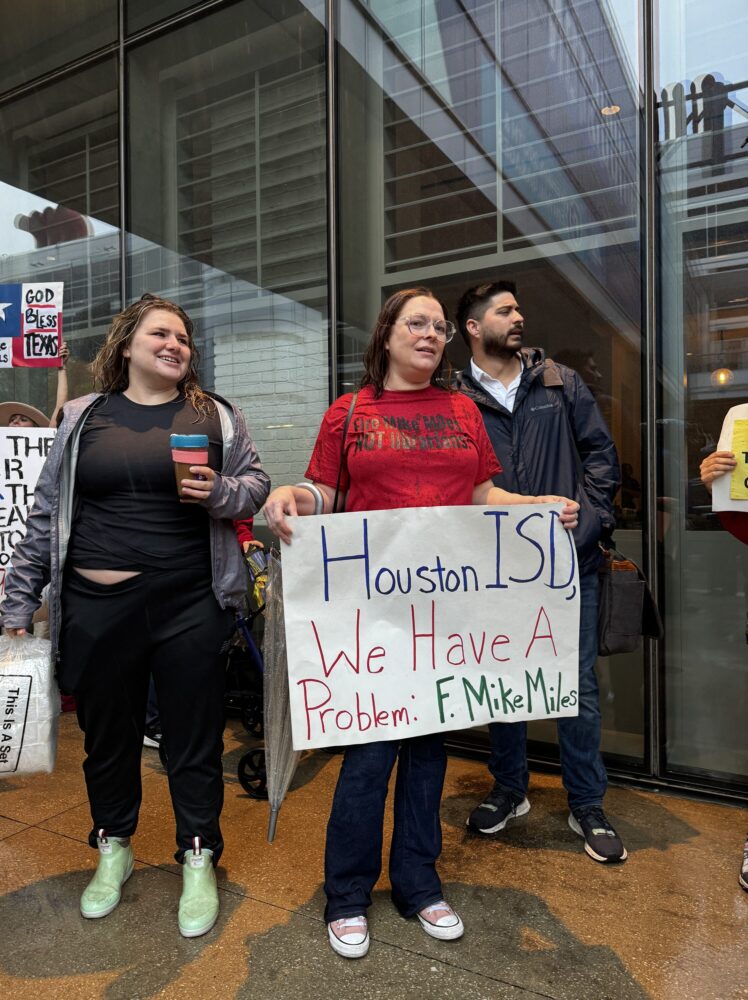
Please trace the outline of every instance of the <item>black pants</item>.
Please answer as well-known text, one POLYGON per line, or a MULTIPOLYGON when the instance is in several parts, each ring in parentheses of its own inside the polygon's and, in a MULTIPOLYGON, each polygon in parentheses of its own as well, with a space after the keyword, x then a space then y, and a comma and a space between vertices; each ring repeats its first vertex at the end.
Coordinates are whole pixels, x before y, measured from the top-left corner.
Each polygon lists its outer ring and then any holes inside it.
POLYGON ((178 862, 198 835, 204 847, 213 851, 216 864, 224 846, 218 821, 223 803, 222 755, 224 719, 225 645, 232 629, 233 613, 220 609, 204 572, 147 572, 113 585, 95 584, 69 568, 63 585, 60 684, 75 693, 79 724, 85 735, 86 760, 83 765, 93 823, 88 842, 95 847, 98 830, 103 829, 112 837, 128 837, 135 832, 141 800, 141 760, 149 680, 153 675, 161 714, 163 741, 168 757, 169 783, 177 830, 178 862))

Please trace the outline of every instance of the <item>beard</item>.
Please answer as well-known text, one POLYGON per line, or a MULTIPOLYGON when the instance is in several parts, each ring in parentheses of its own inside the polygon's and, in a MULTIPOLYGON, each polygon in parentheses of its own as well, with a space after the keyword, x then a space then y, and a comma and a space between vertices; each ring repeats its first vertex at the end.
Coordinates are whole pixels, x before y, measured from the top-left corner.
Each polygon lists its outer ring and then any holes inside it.
POLYGON ((515 356, 522 345, 523 329, 521 328, 514 328, 505 335, 489 333, 484 336, 482 343, 483 351, 487 356, 504 360, 515 356), (520 341, 518 345, 508 343, 510 337, 514 339, 515 335, 519 335, 520 341))

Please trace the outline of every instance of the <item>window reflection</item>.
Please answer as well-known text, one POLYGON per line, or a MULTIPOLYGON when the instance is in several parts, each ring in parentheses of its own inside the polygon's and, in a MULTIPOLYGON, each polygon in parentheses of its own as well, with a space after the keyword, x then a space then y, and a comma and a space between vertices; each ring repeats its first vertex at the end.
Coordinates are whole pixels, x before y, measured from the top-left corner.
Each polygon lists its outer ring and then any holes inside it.
POLYGON ((178 299, 196 321, 202 360, 201 382, 243 406, 266 467, 276 484, 296 479, 306 466, 320 419, 328 401, 327 254, 325 39, 323 24, 298 1, 286 0, 280 3, 246 2, 232 5, 133 48, 128 61, 130 184, 128 252, 129 297, 154 289, 178 299))
POLYGON ((659 140, 658 153, 661 206, 662 341, 663 345, 662 496, 659 501, 658 525, 666 587, 667 762, 671 769, 721 776, 748 776, 748 755, 743 704, 746 652, 744 631, 748 551, 720 527, 698 473, 701 460, 715 448, 726 409, 748 399, 748 266, 748 186, 744 169, 748 158, 748 82, 743 61, 734 55, 746 51, 748 30, 742 5, 727 0, 714 9, 706 26, 689 4, 679 3, 661 9, 661 77, 658 83, 659 140))
MULTIPOLYGON (((120 306, 119 271, 117 114, 116 67, 113 60, 106 61, 0 107, 0 128, 4 137, 0 153, 0 283, 64 281, 64 336, 72 353, 68 368, 71 397, 91 390, 87 362, 92 359, 111 318, 120 306)), ((0 398, 25 400, 48 414, 54 407, 56 372, 38 369, 0 369, 0 398)))
MULTIPOLYGON (((517 280, 528 342, 578 368, 595 394, 629 470, 626 496, 618 495, 619 544, 632 558, 641 559, 641 407, 639 90, 635 0, 560 0, 551 5, 533 0, 370 0, 365 6, 350 0, 340 4, 340 191, 341 328, 339 389, 346 392, 357 380, 363 343, 382 299, 395 288, 414 283, 431 285, 452 309, 466 286, 499 277, 517 280)), ((643 670, 641 653, 600 662, 605 750, 636 760, 643 757, 643 670)), ((530 726, 535 739, 555 743, 555 724, 530 726)), ((458 338, 450 346, 453 362, 462 367, 467 361, 458 338)))
POLYGON ((75 3, 62 3, 45 0, 23 0, 23 4, 14 4, 6 0, 3 4, 2 30, 0 34, 0 65, 2 69, 2 90, 8 91, 38 78, 85 55, 117 41, 118 0, 79 0, 75 3))

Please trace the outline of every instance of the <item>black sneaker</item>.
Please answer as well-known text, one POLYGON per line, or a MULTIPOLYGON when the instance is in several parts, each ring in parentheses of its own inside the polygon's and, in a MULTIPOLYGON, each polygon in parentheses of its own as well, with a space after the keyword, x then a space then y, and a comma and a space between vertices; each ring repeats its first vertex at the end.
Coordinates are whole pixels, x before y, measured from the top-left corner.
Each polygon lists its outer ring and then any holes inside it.
POLYGON ((748 836, 745 842, 741 870, 739 874, 739 882, 743 889, 748 890, 748 836))
POLYGON ((159 728, 155 727, 146 727, 143 744, 146 747, 159 749, 162 741, 162 734, 159 728))
POLYGON ((487 834, 491 834, 504 829, 509 821, 526 814, 530 811, 530 804, 526 797, 519 798, 495 785, 492 790, 482 803, 472 811, 466 822, 467 827, 476 832, 487 834))
POLYGON ((585 839, 584 849, 588 855, 595 860, 602 863, 621 862, 627 858, 627 852, 620 838, 606 817, 601 806, 593 806, 578 810, 574 813, 570 813, 568 821, 570 828, 585 839))

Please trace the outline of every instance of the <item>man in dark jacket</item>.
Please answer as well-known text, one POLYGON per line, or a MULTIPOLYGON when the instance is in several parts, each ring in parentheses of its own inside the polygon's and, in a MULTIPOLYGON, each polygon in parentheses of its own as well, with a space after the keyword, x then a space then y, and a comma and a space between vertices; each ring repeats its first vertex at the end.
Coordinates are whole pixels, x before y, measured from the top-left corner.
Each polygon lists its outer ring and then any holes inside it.
MULTIPOLYGON (((496 486, 530 495, 550 493, 572 497, 580 503, 579 527, 574 532, 580 575, 579 715, 557 720, 562 776, 570 807, 569 826, 584 839, 586 852, 598 862, 624 861, 628 853, 601 808, 608 780, 600 752, 601 719, 596 675, 599 541, 611 535, 614 526, 613 501, 619 485, 619 468, 614 442, 591 393, 575 370, 546 359, 541 349, 522 349, 524 322, 517 303, 514 283, 500 281, 468 289, 459 302, 457 318, 459 328, 472 353, 472 363, 458 376, 458 387, 478 405, 503 472, 493 478, 496 486)), ((525 722, 489 725, 492 750, 488 766, 496 782, 491 792, 466 820, 470 829, 487 834, 502 830, 510 820, 529 812, 525 722)))

